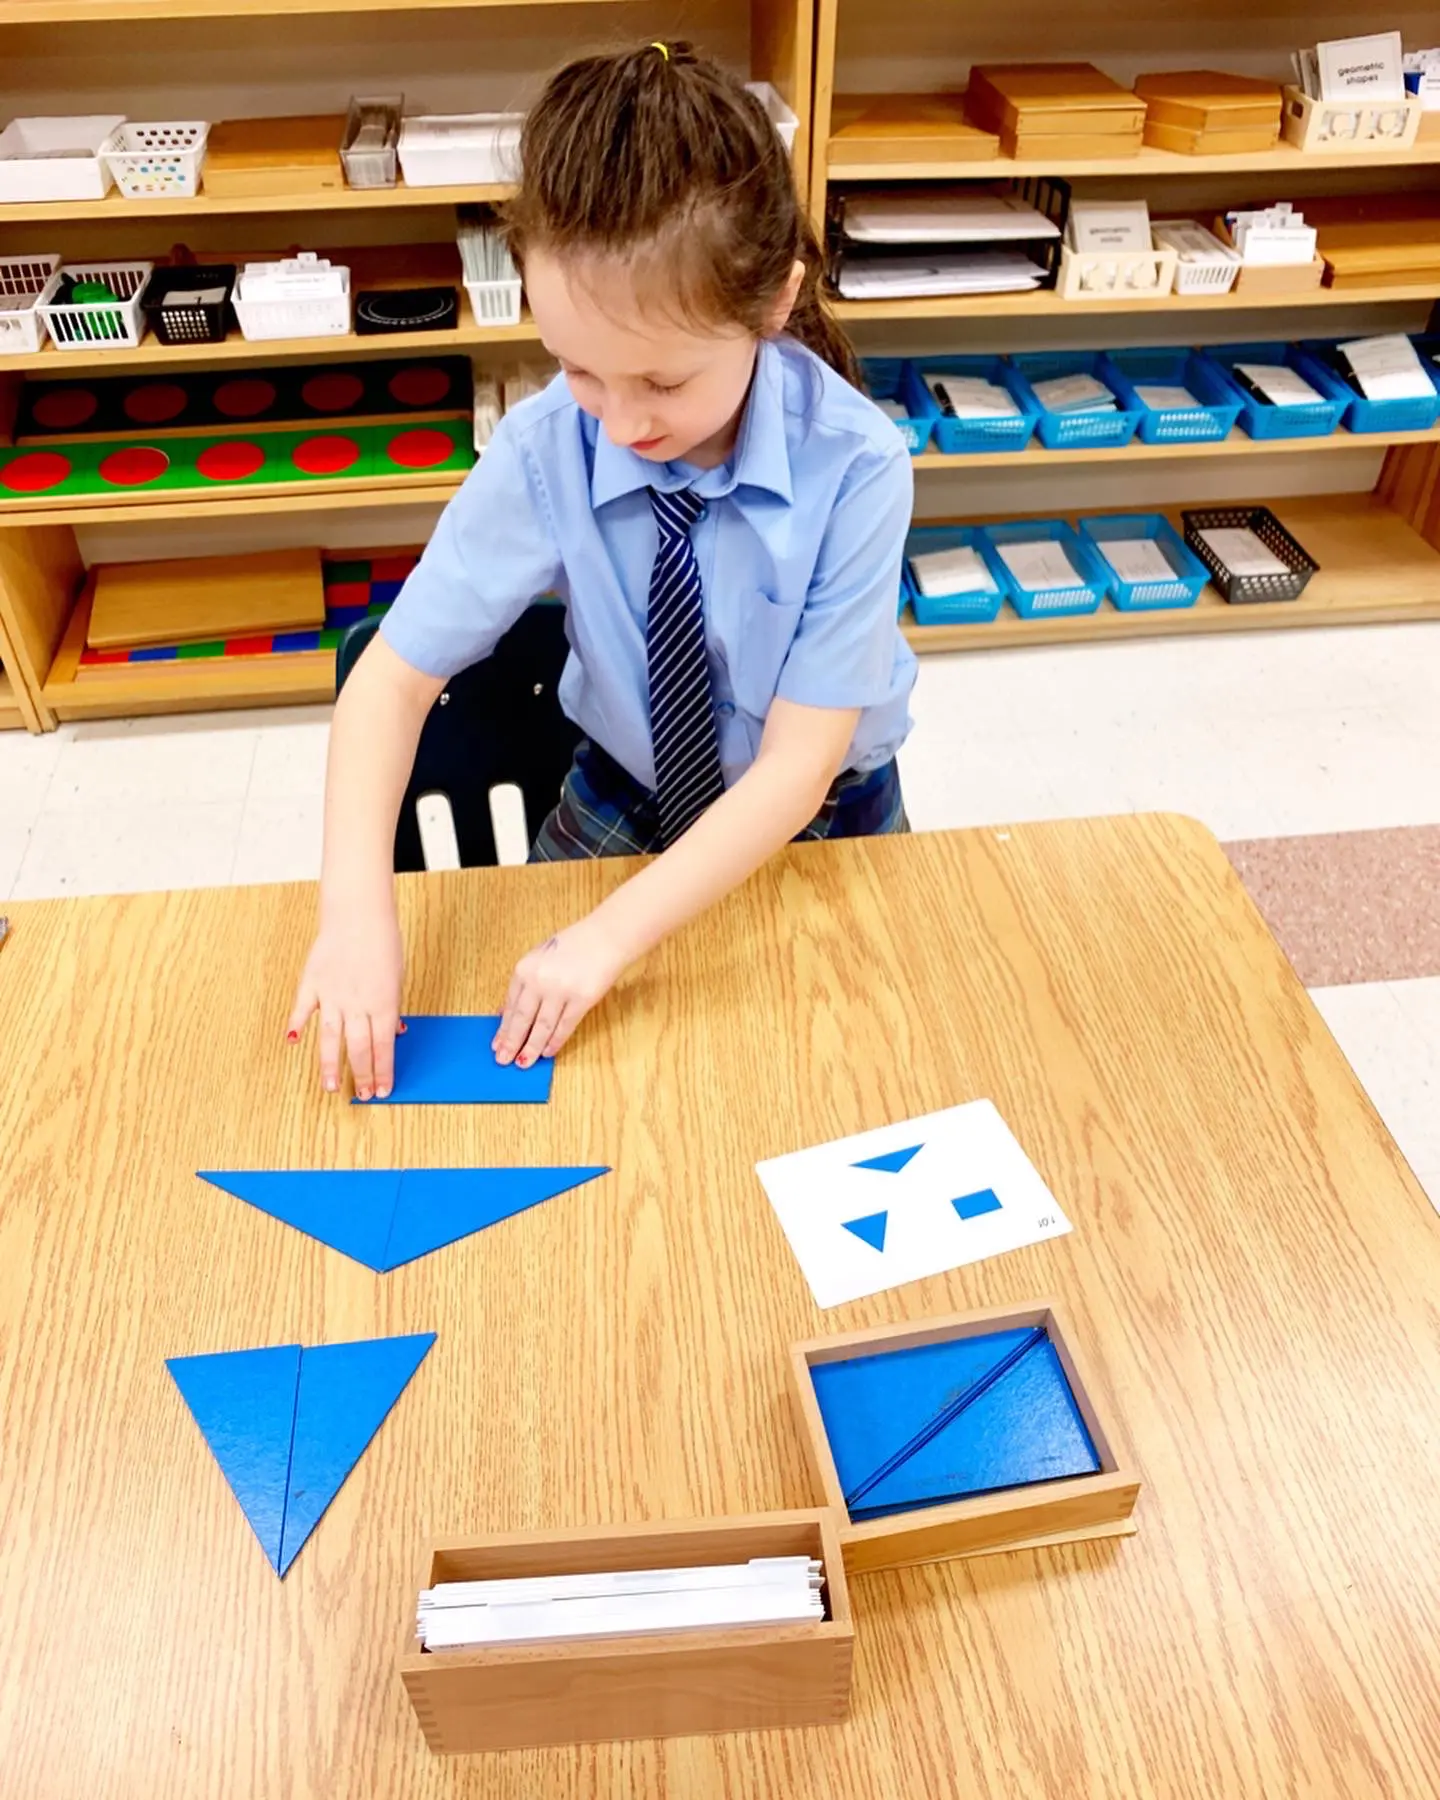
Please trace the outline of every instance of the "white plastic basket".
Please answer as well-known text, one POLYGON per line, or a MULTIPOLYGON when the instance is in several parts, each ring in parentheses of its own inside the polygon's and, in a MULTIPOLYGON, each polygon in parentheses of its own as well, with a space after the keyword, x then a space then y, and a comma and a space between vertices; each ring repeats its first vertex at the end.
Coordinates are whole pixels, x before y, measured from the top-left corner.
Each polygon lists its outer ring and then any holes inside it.
POLYGON ((747 82, 747 91, 761 100, 778 133, 787 152, 792 153, 799 122, 797 116, 770 82, 747 82))
POLYGON ((522 281, 518 278, 511 280, 487 281, 464 280, 464 284, 476 323, 488 325, 516 325, 520 322, 522 301, 522 281))
POLYGON ((209 126, 205 121, 140 123, 128 122, 117 129, 104 152, 105 162, 122 193, 126 198, 193 197, 198 191, 209 126))
POLYGON ((67 263, 54 275, 37 305, 51 337, 59 348, 123 349, 137 347, 144 335, 145 321, 140 299, 154 269, 150 262, 110 262, 80 265, 67 263), (117 296, 117 304, 61 304, 50 298, 68 275, 76 282, 100 281, 117 296))
POLYGON ((344 335, 351 329, 351 288, 349 267, 320 262, 313 253, 302 253, 300 257, 275 264, 248 264, 239 278, 232 301, 243 336, 250 341, 344 335), (340 293, 307 293, 302 290, 307 282, 316 287, 332 285, 337 276, 340 293), (297 291, 275 293, 273 288, 288 285, 297 291), (258 297, 255 291, 258 276, 261 285, 258 297))
POLYGON ((102 199, 110 188, 111 176, 102 154, 115 130, 124 123, 123 115, 15 118, 0 133, 0 203, 102 199))
POLYGON ((38 253, 33 255, 0 257, 0 352, 7 354, 38 352, 43 347, 46 329, 37 304, 61 265, 60 255, 50 253, 38 253))
POLYGON ((523 114, 436 115, 407 118, 402 123, 398 145, 398 154, 405 183, 410 186, 477 185, 506 183, 515 179, 523 114))

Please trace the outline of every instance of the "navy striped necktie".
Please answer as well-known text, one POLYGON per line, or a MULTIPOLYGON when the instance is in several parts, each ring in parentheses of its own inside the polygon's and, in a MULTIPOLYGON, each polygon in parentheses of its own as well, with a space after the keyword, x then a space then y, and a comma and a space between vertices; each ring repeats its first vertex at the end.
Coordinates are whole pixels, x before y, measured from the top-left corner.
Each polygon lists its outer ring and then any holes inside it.
POLYGON ((649 699, 661 836, 668 848, 724 791, 705 641, 701 580, 689 533, 706 505, 691 489, 665 493, 652 488, 650 494, 658 531, 658 549, 651 576, 647 626, 649 699))

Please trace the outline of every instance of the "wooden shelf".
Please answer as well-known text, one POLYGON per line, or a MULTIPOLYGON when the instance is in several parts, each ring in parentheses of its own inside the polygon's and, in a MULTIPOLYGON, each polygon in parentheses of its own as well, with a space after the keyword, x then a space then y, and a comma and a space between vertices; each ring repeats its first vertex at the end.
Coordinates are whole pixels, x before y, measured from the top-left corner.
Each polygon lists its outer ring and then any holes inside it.
POLYGON ((196 491, 190 499, 172 495, 141 504, 133 496, 91 497, 46 508, 0 509, 0 530, 64 525, 68 526, 189 520, 219 517, 227 519, 285 513, 304 513, 414 505, 443 506, 458 490, 464 477, 458 474, 425 481, 412 477, 390 478, 385 486, 337 479, 321 483, 281 484, 262 490, 196 491))
POLYGON ((1029 293, 866 300, 832 299, 832 310, 848 327, 871 322, 989 318, 1024 320, 1040 317, 1062 317, 1080 320, 1117 314, 1243 313, 1256 310, 1343 307, 1358 308, 1384 304, 1430 305, 1440 294, 1440 284, 1431 281, 1360 288, 1319 288, 1296 294, 1252 294, 1237 292, 1221 296, 1172 294, 1161 297, 1122 298, 1103 302, 1068 302, 1049 289, 1029 293))
MULTIPOLYGON (((290 14, 335 14, 445 10, 460 11, 517 5, 521 0, 63 0, 0 0, 0 24, 91 24, 156 20, 213 19, 290 14)), ((524 5, 576 5, 600 3, 604 0, 523 0, 524 5)))
POLYGON ((116 188, 101 200, 6 203, 0 206, 0 224, 93 221, 114 224, 145 218, 163 218, 174 221, 229 216, 286 213, 336 213, 402 209, 443 208, 505 199, 514 191, 512 183, 410 187, 401 182, 392 188, 351 189, 265 196, 213 196, 203 191, 203 175, 201 193, 190 198, 124 198, 116 188))
MULTIPOLYGON (((1321 566, 1298 602, 1230 606, 1209 586, 1193 608, 1134 613, 1120 612, 1107 602, 1095 615, 1023 620, 1007 606, 992 624, 918 626, 907 616, 905 634, 917 652, 975 650, 1231 631, 1332 626, 1440 619, 1440 553, 1378 498, 1365 494, 1279 500, 1269 504, 1321 566)), ((1167 508, 1173 522, 1180 528, 1180 508, 1167 508)))
POLYGON ((1396 445, 1425 448, 1440 444, 1440 430, 1354 434, 1341 429, 1325 437, 1253 440, 1236 428, 1225 439, 1199 443, 1147 444, 1135 441, 1124 447, 1048 450, 1033 441, 1024 451, 951 454, 931 450, 911 457, 912 467, 921 471, 946 470, 960 472, 981 468, 1033 472, 1080 464, 1099 465, 1163 461, 1296 454, 1379 451, 1396 445))
MULTIPOLYGON (((1273 174, 1282 185, 1290 178, 1311 171, 1349 170, 1360 173, 1440 165, 1440 139, 1420 142, 1405 150, 1367 152, 1302 152, 1287 144, 1256 154, 1187 155, 1147 148, 1132 156, 1094 159, 1015 160, 1003 155, 989 160, 929 161, 884 164, 861 159, 828 160, 826 173, 829 182, 988 181, 1044 175, 1071 177, 1123 177, 1138 181, 1170 176, 1273 174)), ((832 138, 828 154, 833 159, 838 151, 832 138)), ((847 148, 842 144, 837 153, 845 156, 847 148)))
POLYGON ((4 668, 0 666, 0 730, 25 728, 26 721, 21 711, 11 679, 4 668))
POLYGON ((159 663, 131 665, 88 680, 48 680, 42 691, 45 701, 59 720, 180 712, 253 706, 323 703, 335 698, 335 658, 333 650, 268 657, 199 660, 180 664, 159 663))

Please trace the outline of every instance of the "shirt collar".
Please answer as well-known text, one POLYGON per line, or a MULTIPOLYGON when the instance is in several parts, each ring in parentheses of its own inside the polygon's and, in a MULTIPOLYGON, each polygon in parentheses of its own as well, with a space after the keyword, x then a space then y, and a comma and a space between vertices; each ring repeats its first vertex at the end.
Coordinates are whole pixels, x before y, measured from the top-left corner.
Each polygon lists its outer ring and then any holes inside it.
POLYGON ((657 465, 626 448, 615 447, 598 423, 591 420, 594 448, 591 482, 592 503, 596 508, 627 494, 654 487, 667 491, 691 485, 708 500, 723 497, 741 485, 765 490, 788 504, 794 501, 785 425, 783 361, 778 345, 768 340, 761 343, 733 457, 726 466, 708 471, 698 481, 676 464, 657 465))

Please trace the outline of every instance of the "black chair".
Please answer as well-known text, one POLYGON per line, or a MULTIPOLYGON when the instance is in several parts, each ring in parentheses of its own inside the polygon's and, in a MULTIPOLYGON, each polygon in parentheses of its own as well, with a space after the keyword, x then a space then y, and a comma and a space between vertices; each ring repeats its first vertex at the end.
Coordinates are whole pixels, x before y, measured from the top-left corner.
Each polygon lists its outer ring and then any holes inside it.
MULTIPOLYGON (((462 867, 492 866, 499 862, 489 798, 495 787, 513 784, 523 795, 527 832, 531 838, 556 803, 581 733, 560 709, 557 690, 568 649, 563 605, 544 601, 531 606, 499 642, 491 656, 452 677, 425 721, 397 825, 394 862, 397 874, 426 869, 416 809, 429 796, 442 794, 449 803, 462 867)), ((378 615, 349 626, 336 649, 337 693, 379 627, 378 615)))

